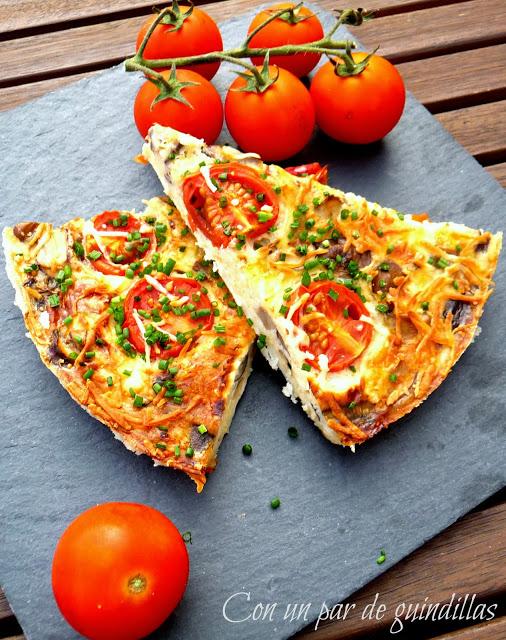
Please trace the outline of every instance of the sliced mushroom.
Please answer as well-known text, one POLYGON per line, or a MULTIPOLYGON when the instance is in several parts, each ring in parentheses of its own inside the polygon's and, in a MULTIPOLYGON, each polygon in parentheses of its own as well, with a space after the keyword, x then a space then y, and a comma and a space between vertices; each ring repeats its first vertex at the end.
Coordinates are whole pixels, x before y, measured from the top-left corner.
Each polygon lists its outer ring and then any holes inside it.
POLYGON ((39 225, 39 222, 23 222, 16 224, 13 228, 13 232, 16 238, 23 242, 24 242, 31 237, 39 225))
POLYGON ((448 300, 445 305, 443 316, 445 319, 450 312, 452 315, 452 329, 454 330, 460 326, 470 323, 473 317, 472 310, 470 303, 460 300, 448 300))
POLYGON ((379 270, 377 274, 372 281, 372 289, 374 293, 379 293, 387 290, 391 287, 396 287, 394 280, 398 277, 403 275, 401 267, 396 263, 392 261, 382 263, 388 265, 388 270, 379 270))

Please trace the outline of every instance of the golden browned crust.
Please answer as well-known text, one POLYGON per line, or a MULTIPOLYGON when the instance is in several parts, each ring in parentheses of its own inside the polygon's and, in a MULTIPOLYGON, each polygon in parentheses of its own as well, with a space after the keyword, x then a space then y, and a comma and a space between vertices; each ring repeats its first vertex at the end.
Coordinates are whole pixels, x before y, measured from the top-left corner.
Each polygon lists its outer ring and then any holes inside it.
POLYGON ((87 222, 77 218, 57 228, 45 223, 24 223, 4 230, 4 244, 8 274, 16 291, 16 301, 22 311, 29 334, 46 366, 51 370, 74 399, 93 416, 109 427, 130 451, 150 456, 157 464, 182 470, 195 481, 200 492, 206 481, 206 474, 215 469, 218 446, 226 432, 250 370, 252 347, 254 335, 240 309, 233 305, 228 291, 203 257, 174 207, 160 199, 151 199, 144 214, 134 214, 142 221, 149 219, 165 226, 166 242, 156 248, 162 264, 171 258, 177 261, 170 276, 193 277, 198 273, 198 281, 206 290, 216 317, 212 329, 199 331, 168 364, 165 369, 159 369, 159 361, 132 357, 118 342, 118 324, 114 309, 121 305, 129 289, 139 280, 118 276, 106 276, 96 271, 91 260, 76 254, 72 247, 76 241, 83 245, 87 222), (57 276, 65 266, 71 271, 72 284, 62 290, 57 276), (50 305, 54 294, 60 299, 56 307, 50 305), (142 398, 142 406, 135 405, 133 397, 142 398), (178 390, 178 396, 170 395, 168 389, 178 390), (225 331, 216 332, 218 323, 225 331), (91 378, 84 375, 92 369, 91 378))

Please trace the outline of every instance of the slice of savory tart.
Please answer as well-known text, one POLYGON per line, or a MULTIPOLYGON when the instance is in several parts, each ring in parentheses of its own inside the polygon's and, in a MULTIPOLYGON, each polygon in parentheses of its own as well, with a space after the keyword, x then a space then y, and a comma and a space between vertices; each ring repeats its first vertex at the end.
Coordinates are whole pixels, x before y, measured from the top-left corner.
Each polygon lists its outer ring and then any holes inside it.
POLYGON ((206 474, 214 469, 219 446, 228 428, 250 371, 254 333, 218 275, 214 272, 175 208, 166 200, 153 198, 142 214, 129 211, 106 211, 88 220, 77 218, 57 228, 48 223, 24 222, 3 230, 8 275, 16 291, 16 304, 21 308, 28 331, 45 365, 51 370, 74 399, 93 416, 108 426, 130 451, 149 455, 157 464, 177 468, 191 476, 200 492, 206 481, 206 474))
POLYGON ((474 337, 483 308, 493 288, 492 278, 501 248, 501 236, 451 223, 431 223, 425 215, 407 215, 321 183, 321 175, 302 175, 304 170, 317 171, 317 166, 288 172, 277 166, 264 164, 257 155, 243 154, 229 147, 207 147, 201 140, 155 125, 151 130, 142 153, 155 169, 167 194, 172 198, 208 258, 213 261, 236 301, 252 321, 264 354, 272 367, 281 369, 288 381, 283 393, 301 401, 302 407, 330 441, 351 446, 364 441, 417 406, 440 385, 474 337))

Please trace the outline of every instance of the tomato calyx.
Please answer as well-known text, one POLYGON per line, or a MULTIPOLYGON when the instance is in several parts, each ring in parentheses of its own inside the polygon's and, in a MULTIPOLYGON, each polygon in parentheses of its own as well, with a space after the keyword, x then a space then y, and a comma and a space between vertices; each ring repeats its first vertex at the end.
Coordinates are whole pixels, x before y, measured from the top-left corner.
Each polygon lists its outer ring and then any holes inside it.
POLYGON ((146 590, 147 586, 147 580, 145 576, 141 574, 137 574, 128 580, 128 589, 130 593, 137 594, 141 594, 146 590))
POLYGON ((192 15, 194 8, 193 1, 187 0, 190 6, 188 10, 184 12, 181 11, 178 0, 173 0, 172 7, 167 8, 165 13, 161 20, 161 24, 173 26, 174 27, 168 31, 173 32, 177 31, 181 29, 186 19, 187 19, 192 15))
POLYGON ((154 99, 151 104, 151 109, 158 103, 165 100, 175 100, 180 102, 186 106, 193 108, 189 101, 182 95, 182 89, 189 86, 198 86, 197 82, 178 80, 175 65, 173 64, 170 72, 167 76, 167 72, 162 72, 156 75, 148 76, 148 80, 154 84, 159 89, 159 93, 154 99))
POLYGON ((355 61, 351 53, 351 49, 347 46, 346 51, 340 54, 339 59, 341 59, 343 63, 338 63, 338 59, 334 59, 330 58, 330 62, 334 67, 334 74, 340 77, 347 77, 359 75, 366 69, 371 59, 376 53, 379 48, 379 46, 375 48, 373 52, 369 53, 366 57, 359 61, 355 61))
POLYGON ((279 68, 274 65, 269 65, 269 50, 264 59, 264 61, 260 70, 256 67, 251 67, 251 70, 245 72, 233 71, 239 76, 246 80, 246 84, 242 87, 234 89, 232 90, 238 92, 263 93, 268 90, 271 86, 275 84, 279 77, 279 68), (274 70, 274 76, 271 76, 271 71, 274 70))
POLYGON ((300 12, 300 10, 302 3, 287 9, 282 13, 277 12, 273 10, 267 10, 266 13, 275 14, 277 13, 277 19, 283 20, 283 21, 288 23, 294 25, 307 20, 315 16, 313 13, 305 15, 300 12))
POLYGON ((309 345, 300 349, 312 355, 305 362, 312 368, 321 369, 321 355, 327 358, 329 371, 340 371, 358 358, 367 347, 372 337, 372 325, 366 320, 370 315, 358 295, 343 285, 331 282, 313 282, 308 287, 302 286, 292 295, 292 304, 299 300, 304 299, 293 315, 293 322, 307 333, 309 345))
POLYGON ((191 230, 198 229, 210 239, 215 246, 227 246, 235 238, 237 248, 241 248, 247 239, 254 239, 265 233, 276 224, 279 209, 277 196, 268 184, 261 179, 256 170, 238 163, 225 163, 212 166, 209 171, 209 179, 216 188, 212 191, 201 173, 187 178, 183 186, 183 198, 188 211, 191 230))

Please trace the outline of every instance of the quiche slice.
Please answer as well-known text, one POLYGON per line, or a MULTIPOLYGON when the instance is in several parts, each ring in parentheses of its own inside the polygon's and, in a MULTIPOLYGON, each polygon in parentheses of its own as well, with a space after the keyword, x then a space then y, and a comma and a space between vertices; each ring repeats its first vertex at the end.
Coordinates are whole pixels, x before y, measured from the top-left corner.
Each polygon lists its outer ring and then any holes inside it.
POLYGON ((21 308, 28 331, 43 361, 74 399, 93 416, 104 423, 129 450, 150 456, 156 464, 180 469, 193 479, 201 492, 208 473, 215 468, 218 448, 228 429, 250 371, 254 334, 240 308, 235 304, 218 274, 213 271, 175 208, 166 200, 155 198, 147 202, 145 212, 106 211, 88 220, 76 218, 57 228, 48 223, 24 222, 3 230, 8 275, 16 291, 16 304, 21 308))
POLYGON ((287 380, 283 393, 301 401, 302 407, 330 441, 349 446, 360 444, 416 407, 440 385, 474 337, 485 304, 493 288, 492 278, 501 248, 501 236, 455 223, 431 223, 426 215, 407 215, 321 183, 319 175, 294 175, 277 166, 264 164, 257 155, 243 154, 229 147, 207 147, 201 140, 156 125, 151 129, 142 153, 154 167, 167 194, 172 198, 208 258, 213 261, 234 297, 254 324, 260 346, 272 367, 281 369, 287 380))

